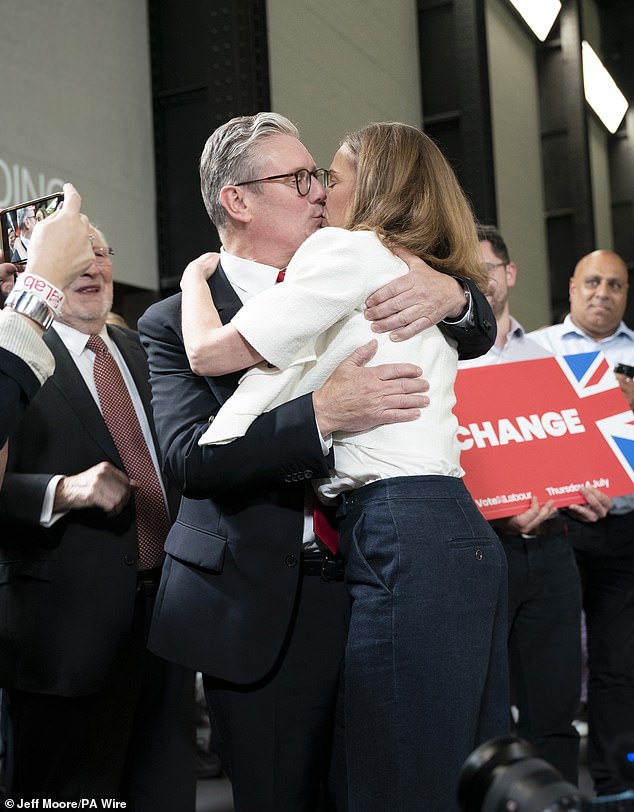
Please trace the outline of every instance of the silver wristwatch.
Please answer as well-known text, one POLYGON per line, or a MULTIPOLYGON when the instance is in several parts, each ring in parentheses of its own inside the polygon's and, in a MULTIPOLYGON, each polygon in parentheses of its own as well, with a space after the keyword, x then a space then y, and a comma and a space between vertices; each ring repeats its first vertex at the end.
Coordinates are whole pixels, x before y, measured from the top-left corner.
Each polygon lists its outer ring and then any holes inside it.
POLYGON ((4 305, 10 308, 15 312, 26 316, 32 320, 46 331, 54 321, 54 313, 39 295, 28 290, 21 289, 15 290, 14 288, 8 296, 4 305))
POLYGON ((465 306, 461 315, 456 318, 447 318, 443 319, 443 323, 453 326, 463 327, 466 329, 472 328, 475 324, 475 316, 472 305, 472 295, 468 284, 462 277, 454 277, 462 287, 465 295, 465 306))

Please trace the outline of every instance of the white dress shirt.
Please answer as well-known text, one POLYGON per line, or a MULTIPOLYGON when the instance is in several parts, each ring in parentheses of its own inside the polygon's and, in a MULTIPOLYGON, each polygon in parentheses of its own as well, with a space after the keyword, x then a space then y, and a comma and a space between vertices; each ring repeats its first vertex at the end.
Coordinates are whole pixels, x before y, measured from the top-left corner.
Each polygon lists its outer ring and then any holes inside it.
POLYGON ((521 325, 514 317, 510 316, 511 325, 504 344, 501 348, 495 343, 486 354, 477 358, 459 361, 458 368, 462 369, 536 359, 554 354, 541 345, 529 338, 521 325))

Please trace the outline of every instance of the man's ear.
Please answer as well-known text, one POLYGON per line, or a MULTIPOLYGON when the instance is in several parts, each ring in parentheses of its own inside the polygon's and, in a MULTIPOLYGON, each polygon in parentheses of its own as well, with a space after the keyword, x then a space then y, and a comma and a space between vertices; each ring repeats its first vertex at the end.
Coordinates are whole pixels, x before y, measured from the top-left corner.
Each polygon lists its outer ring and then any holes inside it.
POLYGON ((251 215, 247 200, 241 188, 229 185, 222 187, 219 197, 220 202, 230 218, 242 222, 250 222, 251 215))
POLYGON ((576 281, 574 275, 569 278, 569 302, 571 301, 572 295, 574 291, 576 288, 576 281))
POLYGON ((517 272, 517 265, 513 262, 511 262, 506 265, 505 270, 507 285, 509 288, 514 286, 516 282, 517 272))

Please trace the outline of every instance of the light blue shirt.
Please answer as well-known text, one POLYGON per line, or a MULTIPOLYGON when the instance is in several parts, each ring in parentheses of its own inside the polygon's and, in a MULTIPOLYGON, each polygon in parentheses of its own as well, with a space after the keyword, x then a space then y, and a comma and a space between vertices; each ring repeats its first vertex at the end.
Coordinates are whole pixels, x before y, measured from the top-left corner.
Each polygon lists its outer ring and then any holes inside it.
POLYGON ((459 362, 459 369, 493 365, 513 362, 537 359, 552 355, 552 353, 544 349, 542 345, 537 343, 527 336, 522 326, 514 317, 510 316, 510 328, 504 345, 500 347, 495 343, 486 354, 480 357, 459 362))
MULTIPOLYGON (((618 363, 622 363, 634 366, 634 332, 622 321, 614 333, 607 337, 598 341, 585 334, 572 320, 569 313, 563 323, 540 329, 529 333, 528 337, 557 355, 602 351, 612 366, 618 363)), ((626 496, 616 497, 612 500, 614 506, 611 512, 615 514, 621 514, 634 510, 634 493, 626 496)))
POLYGON ((611 365, 622 363, 634 366, 634 332, 622 322, 613 334, 598 341, 590 337, 574 324, 569 313, 563 323, 539 329, 528 334, 529 338, 558 355, 602 351, 611 365))

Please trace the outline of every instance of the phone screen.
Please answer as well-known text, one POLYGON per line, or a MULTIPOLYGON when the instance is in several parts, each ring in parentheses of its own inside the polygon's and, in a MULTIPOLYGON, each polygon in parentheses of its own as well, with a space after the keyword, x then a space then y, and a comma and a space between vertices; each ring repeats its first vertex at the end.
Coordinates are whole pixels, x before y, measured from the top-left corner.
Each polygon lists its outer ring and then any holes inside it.
POLYGON ((28 245, 34 230, 41 221, 58 211, 62 206, 64 195, 61 192, 25 202, 0 210, 0 238, 2 250, 2 262, 11 262, 18 265, 24 265, 28 258, 28 245))

